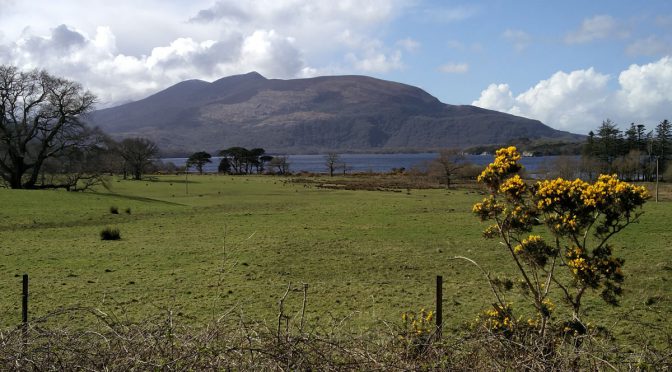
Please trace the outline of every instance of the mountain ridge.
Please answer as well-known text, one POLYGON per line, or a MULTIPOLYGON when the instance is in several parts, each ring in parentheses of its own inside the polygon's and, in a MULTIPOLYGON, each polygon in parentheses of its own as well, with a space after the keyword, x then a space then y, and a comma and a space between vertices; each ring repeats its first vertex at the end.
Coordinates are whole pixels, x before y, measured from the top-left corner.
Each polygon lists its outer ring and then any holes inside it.
POLYGON ((357 75, 329 76, 288 80, 268 79, 256 72, 225 77, 209 83, 198 79, 185 80, 143 99, 118 106, 92 112, 89 123, 117 137, 146 137, 156 142, 167 153, 188 153, 201 150, 212 151, 232 146, 261 147, 273 152, 298 153, 335 151, 352 152, 389 151, 393 149, 432 149, 506 143, 517 138, 567 140, 579 140, 582 136, 555 130, 538 121, 468 105, 451 105, 443 103, 422 89, 410 85, 357 75))

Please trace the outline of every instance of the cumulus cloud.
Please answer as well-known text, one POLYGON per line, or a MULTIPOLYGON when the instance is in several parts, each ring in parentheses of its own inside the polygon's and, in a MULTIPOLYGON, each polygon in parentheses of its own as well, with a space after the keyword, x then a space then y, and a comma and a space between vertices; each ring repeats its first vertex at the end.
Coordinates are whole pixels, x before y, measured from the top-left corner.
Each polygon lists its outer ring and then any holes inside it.
POLYGON ((581 27, 577 30, 568 33, 565 37, 565 42, 568 44, 581 44, 590 42, 615 36, 618 37, 622 37, 627 36, 628 32, 619 25, 613 17, 609 15, 595 15, 597 16, 583 20, 581 27))
POLYGON ((439 71, 446 73, 460 74, 465 73, 469 71, 469 65, 466 63, 448 63, 439 67, 439 71))
POLYGON ((672 57, 665 57, 657 61, 643 65, 633 64, 618 75, 618 89, 610 89, 609 82, 614 79, 608 75, 597 72, 594 68, 573 71, 568 73, 560 71, 552 75, 549 79, 543 80, 522 93, 515 96, 507 84, 490 84, 472 104, 481 107, 492 109, 539 120, 555 128, 580 133, 586 133, 596 127, 603 119, 610 118, 622 125, 632 122, 654 124, 670 116, 669 108, 672 104, 672 57))
POLYGON ((212 80, 228 75, 256 70, 268 76, 279 77, 293 77, 303 74, 307 67, 292 38, 282 36, 272 30, 259 30, 249 35, 231 34, 227 39, 198 41, 188 38, 179 38, 166 45, 153 48, 148 55, 130 56, 118 52, 115 36, 108 27, 99 27, 94 37, 62 25, 53 29, 49 36, 29 35, 11 44, 0 47, 2 62, 30 68, 44 68, 57 75, 65 76, 83 83, 100 97, 103 106, 130 99, 140 98, 156 90, 186 79, 197 78, 212 80))
POLYGON ((621 72, 618 79, 620 87, 616 94, 616 103, 625 113, 638 116, 632 120, 641 119, 649 121, 659 121, 665 118, 670 118, 670 107, 672 107, 672 57, 667 56, 655 62, 643 65, 632 64, 627 70, 621 72))
POLYGON ((0 63, 13 64, 28 68, 44 68, 56 74, 79 81, 99 95, 103 106, 140 98, 185 79, 213 80, 229 75, 255 70, 270 78, 306 77, 331 73, 384 73, 403 68, 403 52, 410 52, 419 48, 419 42, 409 38, 387 45, 380 30, 410 6, 414 6, 413 0, 374 0, 363 3, 354 1, 316 2, 311 0, 239 1, 232 0, 179 2, 118 0, 113 3, 102 0, 90 0, 95 12, 86 11, 76 0, 64 0, 58 3, 12 2, 11 10, 4 6, 0 19, 5 25, 0 43, 0 63), (61 25, 51 23, 53 19, 63 20, 61 25))

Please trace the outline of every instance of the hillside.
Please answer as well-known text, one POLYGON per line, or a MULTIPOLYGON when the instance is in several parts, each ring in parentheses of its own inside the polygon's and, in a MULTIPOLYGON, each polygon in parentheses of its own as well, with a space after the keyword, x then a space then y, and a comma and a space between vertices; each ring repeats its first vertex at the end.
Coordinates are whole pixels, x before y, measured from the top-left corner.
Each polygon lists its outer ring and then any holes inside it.
POLYGON ((361 76, 336 76, 289 80, 267 79, 255 72, 227 77, 210 83, 198 80, 184 81, 144 99, 92 113, 90 122, 116 137, 140 136, 152 139, 167 153, 187 153, 199 150, 213 151, 231 146, 262 147, 270 151, 300 153, 332 150, 339 151, 387 151, 397 149, 429 149, 505 143, 517 138, 537 139, 541 138, 575 140, 581 136, 555 130, 537 121, 472 106, 445 104, 418 87, 361 76))

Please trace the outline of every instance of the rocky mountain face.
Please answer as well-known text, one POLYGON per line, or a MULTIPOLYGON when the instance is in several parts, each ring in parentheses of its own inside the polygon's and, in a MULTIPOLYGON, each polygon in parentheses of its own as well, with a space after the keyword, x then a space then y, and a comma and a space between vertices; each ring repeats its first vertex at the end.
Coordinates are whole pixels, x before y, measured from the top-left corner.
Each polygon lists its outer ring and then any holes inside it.
POLYGON ((519 138, 537 139, 576 140, 581 136, 555 130, 537 121, 467 105, 447 105, 417 87, 363 76, 336 76, 289 80, 267 79, 255 72, 227 77, 210 83, 198 80, 184 81, 139 101, 97 111, 91 114, 90 123, 117 137, 146 137, 156 142, 165 153, 186 154, 199 150, 214 151, 232 146, 261 147, 271 152, 300 153, 334 151, 387 151, 417 149, 432 149, 506 143, 519 138))

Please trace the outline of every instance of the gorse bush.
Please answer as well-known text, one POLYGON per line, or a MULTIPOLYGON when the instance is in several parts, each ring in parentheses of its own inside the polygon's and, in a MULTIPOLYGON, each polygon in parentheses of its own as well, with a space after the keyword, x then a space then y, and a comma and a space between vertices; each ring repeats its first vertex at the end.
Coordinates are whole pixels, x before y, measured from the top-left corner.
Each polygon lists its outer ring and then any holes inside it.
POLYGON ((536 318, 521 319, 514 316, 515 310, 505 296, 512 286, 503 287, 488 277, 496 300, 492 310, 485 311, 481 321, 488 329, 510 337, 518 330, 529 332, 531 327, 543 339, 550 329, 556 334, 575 337, 588 333, 590 327, 582 321, 582 305, 584 296, 597 292, 606 303, 616 306, 622 293, 621 284, 624 278, 621 268, 625 260, 613 255, 614 248, 609 242, 613 236, 638 219, 641 213, 637 212, 649 196, 646 189, 618 180, 615 175, 601 175, 595 183, 589 183, 578 179, 571 181, 560 178, 528 184, 517 174, 522 168, 519 163, 520 155, 514 146, 497 150, 494 162, 487 166, 477 179, 488 188, 489 195, 473 207, 473 211, 483 221, 492 222, 484 231, 485 238, 498 238, 510 255, 523 294, 533 308, 536 318), (556 306, 567 305, 572 317, 550 325, 556 306), (540 230, 535 226, 545 226, 550 240, 532 230, 540 230))
POLYGON ((117 206, 111 206, 109 209, 110 213, 113 214, 119 214, 119 211, 117 206))
POLYGON ((118 228, 106 227, 100 233, 101 240, 121 240, 120 231, 118 228))

